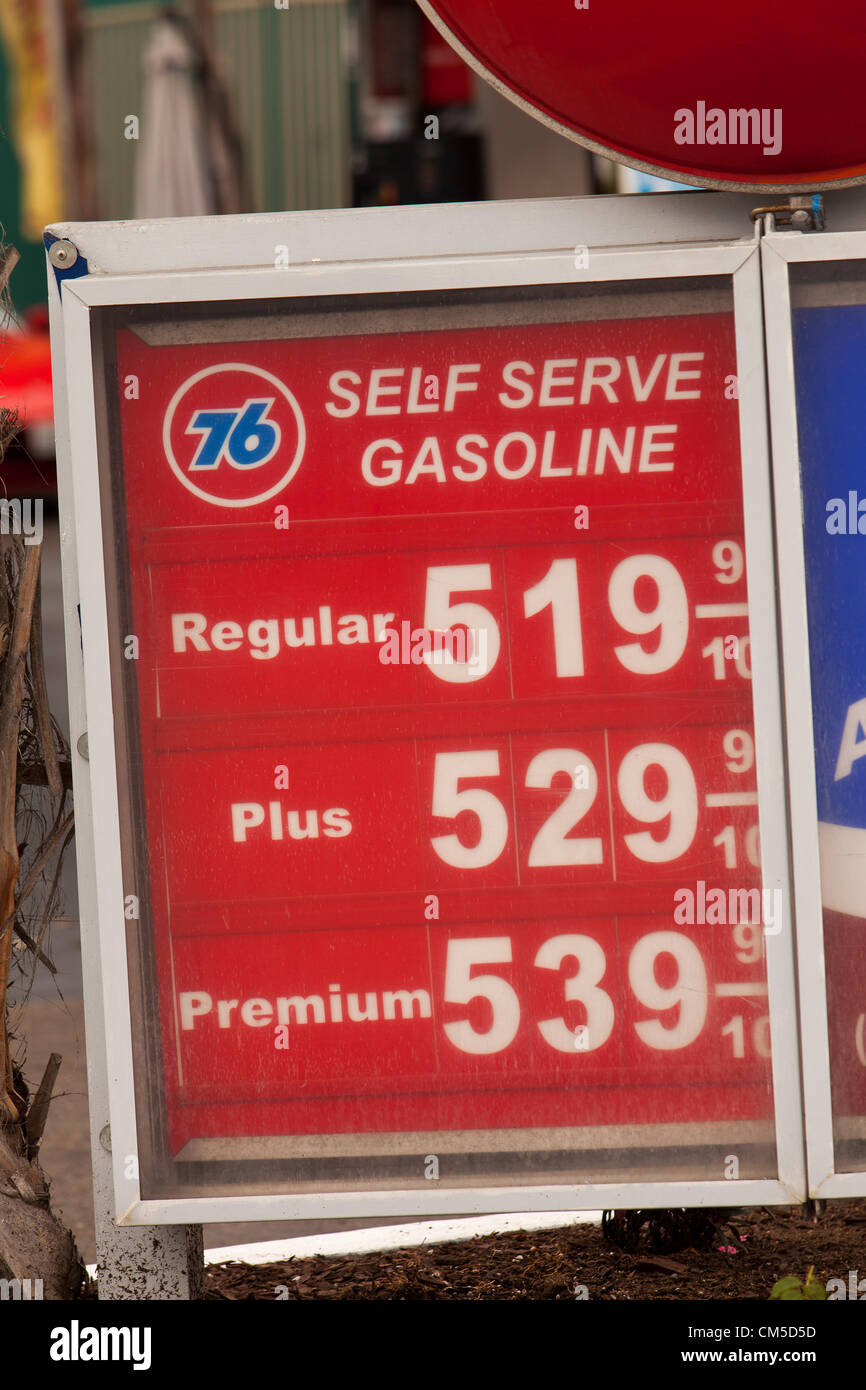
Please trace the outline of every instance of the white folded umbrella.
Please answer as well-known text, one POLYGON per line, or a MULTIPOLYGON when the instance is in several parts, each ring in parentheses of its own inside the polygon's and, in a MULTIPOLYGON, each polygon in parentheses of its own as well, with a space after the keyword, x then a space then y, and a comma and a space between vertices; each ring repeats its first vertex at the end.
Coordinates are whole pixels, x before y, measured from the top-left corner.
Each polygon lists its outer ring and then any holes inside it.
POLYGON ((168 18, 157 21, 143 58, 145 77, 143 106, 135 181, 135 218, 209 215, 217 211, 209 158, 204 113, 196 78, 197 58, 180 27, 168 18))

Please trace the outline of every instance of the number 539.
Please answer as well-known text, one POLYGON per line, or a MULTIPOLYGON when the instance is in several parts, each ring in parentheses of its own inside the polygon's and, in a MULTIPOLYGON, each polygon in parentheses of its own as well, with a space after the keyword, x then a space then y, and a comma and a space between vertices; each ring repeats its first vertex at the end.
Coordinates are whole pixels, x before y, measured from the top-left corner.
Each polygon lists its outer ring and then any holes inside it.
MULTIPOLYGON (((627 974, 630 988, 640 1004, 650 1010, 665 1012, 678 1006, 678 1017, 668 1028, 658 1018, 638 1021, 632 1025, 644 1045, 658 1051, 680 1050, 695 1041, 705 1025, 708 1003, 707 975, 702 955, 695 943, 681 933, 666 930, 648 933, 636 942, 628 958, 627 974), (664 954, 674 957, 678 975, 673 985, 661 986, 655 976, 656 959, 664 954)), ((463 1006, 481 997, 489 1006, 490 1027, 479 1031, 469 1019, 444 1023, 444 1032, 453 1045, 462 1052, 485 1056, 503 1051, 516 1039, 521 1020, 521 1003, 515 987, 496 973, 471 973, 477 966, 510 964, 513 958, 510 936, 449 940, 447 951, 443 1002, 463 1006)), ((584 934, 561 934, 544 941, 534 957, 533 967, 558 972, 566 960, 573 957, 578 968, 564 979, 564 1000, 581 1004, 587 1018, 579 1051, 594 1051, 603 1046, 613 1031, 615 1019, 614 1001, 600 985, 606 970, 606 956, 599 942, 584 934)), ((561 1016, 538 1020, 536 1025, 545 1042, 557 1052, 577 1053, 576 1033, 561 1016)))

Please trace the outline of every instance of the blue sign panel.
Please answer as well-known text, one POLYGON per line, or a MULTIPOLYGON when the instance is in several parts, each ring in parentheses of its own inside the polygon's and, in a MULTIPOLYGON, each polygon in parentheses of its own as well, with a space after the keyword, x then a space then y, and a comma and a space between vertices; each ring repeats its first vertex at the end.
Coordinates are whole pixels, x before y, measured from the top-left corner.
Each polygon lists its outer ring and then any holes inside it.
POLYGON ((866 305, 799 309, 793 315, 798 427, 805 524, 805 551, 819 821, 826 824, 866 830, 866 305))
POLYGON ((792 318, 802 494, 820 859, 835 1164, 837 1171, 860 1171, 866 1162, 862 1118, 866 1112, 866 989, 864 983, 864 932, 866 928, 866 461, 866 305, 798 308, 792 318))

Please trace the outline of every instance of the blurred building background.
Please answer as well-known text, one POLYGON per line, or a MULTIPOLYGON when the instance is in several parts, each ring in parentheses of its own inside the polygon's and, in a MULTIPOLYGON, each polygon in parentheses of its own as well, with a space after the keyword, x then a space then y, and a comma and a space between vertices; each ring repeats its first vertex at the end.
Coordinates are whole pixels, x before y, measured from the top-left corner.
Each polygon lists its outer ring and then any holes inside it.
MULTIPOLYGON (((548 130, 477 79, 410 0, 180 0, 172 8, 206 38, 225 83, 244 150, 245 211, 276 211, 379 204, 578 194, 614 188, 613 181, 581 148, 548 130)), ((39 162, 48 205, 53 181, 59 206, 45 220, 134 217, 137 154, 142 139, 129 138, 129 115, 144 118, 144 55, 163 6, 141 0, 0 0, 0 223, 23 256, 15 274, 15 301, 20 309, 45 299, 43 247, 25 217, 21 167, 30 159, 39 162), (22 149, 42 95, 54 108, 38 118, 46 122, 42 140, 22 149), (50 166, 53 149, 61 169, 58 178, 50 166), (37 92, 41 72, 48 75, 47 90, 37 92), (12 30, 27 30, 16 46, 12 30)))

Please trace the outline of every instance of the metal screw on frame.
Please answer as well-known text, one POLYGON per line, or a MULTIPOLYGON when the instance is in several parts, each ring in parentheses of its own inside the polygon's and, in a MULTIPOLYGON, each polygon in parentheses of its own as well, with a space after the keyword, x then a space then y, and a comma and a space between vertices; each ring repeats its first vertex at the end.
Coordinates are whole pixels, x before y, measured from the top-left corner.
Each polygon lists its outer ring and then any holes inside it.
POLYGON ((750 211, 750 218, 753 223, 760 219, 772 219, 771 230, 777 230, 782 227, 789 227, 794 230, 804 231, 809 230, 818 232, 826 230, 826 219, 824 201, 823 197, 817 194, 802 196, 791 196, 785 204, 758 207, 750 211))
POLYGON ((67 240, 58 240, 53 243, 48 250, 48 258, 50 263, 58 269, 65 270, 70 268, 76 263, 79 253, 73 243, 67 240))

